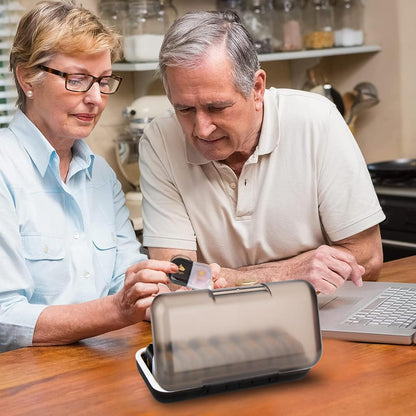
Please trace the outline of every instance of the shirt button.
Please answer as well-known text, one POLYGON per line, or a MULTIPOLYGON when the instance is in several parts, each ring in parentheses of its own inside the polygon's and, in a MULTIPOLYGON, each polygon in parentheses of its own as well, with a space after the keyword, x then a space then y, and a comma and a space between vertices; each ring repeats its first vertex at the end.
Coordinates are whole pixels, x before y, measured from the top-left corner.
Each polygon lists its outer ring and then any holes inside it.
POLYGON ((230 188, 232 189, 236 189, 237 186, 235 182, 231 182, 233 183, 230 183, 230 188))
POLYGON ((45 254, 47 254, 49 250, 48 246, 46 244, 44 247, 44 250, 43 250, 45 254))
POLYGON ((90 272, 86 271, 84 273, 84 278, 89 278, 91 276, 90 272))
POLYGON ((75 239, 79 239, 80 238, 80 234, 77 232, 76 231, 73 235, 74 240, 75 239))

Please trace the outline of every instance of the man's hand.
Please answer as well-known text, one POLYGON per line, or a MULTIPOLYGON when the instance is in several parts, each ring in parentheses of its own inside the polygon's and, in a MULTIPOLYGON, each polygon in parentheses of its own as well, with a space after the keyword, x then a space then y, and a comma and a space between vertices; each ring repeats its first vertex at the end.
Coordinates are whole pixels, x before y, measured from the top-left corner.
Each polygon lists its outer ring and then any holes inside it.
POLYGON ((253 280, 260 282, 268 282, 294 280, 299 279, 309 281, 317 291, 328 294, 332 293, 349 279, 357 286, 362 286, 362 277, 365 272, 365 268, 358 264, 354 256, 348 250, 341 247, 323 245, 315 249, 288 259, 265 263, 257 265, 242 267, 236 270, 224 268, 221 269, 221 280, 225 281, 227 286, 240 286, 242 282, 253 280))
POLYGON ((362 277, 365 272, 365 268, 357 263, 355 257, 351 254, 339 248, 323 245, 316 249, 306 252, 287 261, 289 266, 289 273, 292 279, 303 279, 308 281, 313 285, 315 289, 323 293, 332 293, 344 284, 347 279, 351 280, 355 285, 359 287, 363 285, 362 277))
POLYGON ((216 263, 209 264, 212 272, 212 278, 214 285, 214 289, 219 289, 227 287, 227 283, 226 279, 220 276, 221 271, 221 267, 216 263))
POLYGON ((147 318, 149 320, 149 314, 148 310, 154 298, 158 293, 167 291, 165 288, 169 281, 167 273, 177 273, 178 267, 174 264, 167 261, 148 260, 135 264, 127 269, 123 289, 114 296, 115 305, 118 310, 120 318, 126 325, 133 324, 147 318))

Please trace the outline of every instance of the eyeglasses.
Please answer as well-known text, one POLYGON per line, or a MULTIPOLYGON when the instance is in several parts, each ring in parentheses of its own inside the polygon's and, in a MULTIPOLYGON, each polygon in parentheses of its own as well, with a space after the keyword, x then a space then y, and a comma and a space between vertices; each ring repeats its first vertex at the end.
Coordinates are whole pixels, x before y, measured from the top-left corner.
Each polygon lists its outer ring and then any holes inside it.
POLYGON ((75 73, 67 73, 63 72, 47 67, 43 65, 38 65, 38 68, 46 72, 60 76, 65 78, 65 88, 72 92, 87 92, 95 82, 98 82, 100 91, 103 94, 114 94, 118 89, 121 83, 122 79, 121 77, 113 74, 112 75, 97 77, 89 74, 75 73))

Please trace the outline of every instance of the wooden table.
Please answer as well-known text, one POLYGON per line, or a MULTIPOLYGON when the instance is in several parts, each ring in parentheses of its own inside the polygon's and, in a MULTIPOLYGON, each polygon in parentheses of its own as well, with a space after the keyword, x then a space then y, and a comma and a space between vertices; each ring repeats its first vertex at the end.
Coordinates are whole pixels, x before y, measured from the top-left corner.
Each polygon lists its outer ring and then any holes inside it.
MULTIPOLYGON (((137 350, 151 342, 150 323, 141 323, 136 325, 70 346, 27 348, 0 354, 0 415, 112 415, 179 415, 183 416, 216 415, 322 415, 407 415, 416 413, 416 351, 414 347, 393 345, 371 344, 324 339, 322 358, 303 380, 290 383, 270 385, 168 404, 160 403, 154 399, 137 370, 134 355, 137 350)), ((385 263, 380 280, 416 282, 416 256, 385 263)))

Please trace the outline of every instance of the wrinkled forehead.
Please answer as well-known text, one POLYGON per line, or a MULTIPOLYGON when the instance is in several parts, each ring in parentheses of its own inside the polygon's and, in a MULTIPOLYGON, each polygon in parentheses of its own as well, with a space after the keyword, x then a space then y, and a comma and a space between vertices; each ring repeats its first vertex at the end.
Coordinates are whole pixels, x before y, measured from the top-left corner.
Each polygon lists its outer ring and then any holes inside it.
POLYGON ((236 89, 235 84, 232 62, 227 53, 226 49, 221 46, 216 46, 208 49, 205 55, 195 61, 189 62, 179 65, 168 66, 165 71, 164 82, 166 91, 169 97, 174 90, 183 89, 202 89, 211 90, 219 92, 222 89, 236 89))

